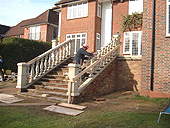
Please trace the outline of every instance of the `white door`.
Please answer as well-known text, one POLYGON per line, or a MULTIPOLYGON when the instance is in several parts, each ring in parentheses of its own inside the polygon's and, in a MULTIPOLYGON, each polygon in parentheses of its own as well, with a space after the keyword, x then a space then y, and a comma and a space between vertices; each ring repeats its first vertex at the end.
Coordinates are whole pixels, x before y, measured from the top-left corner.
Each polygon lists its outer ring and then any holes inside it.
POLYGON ((111 18, 112 14, 111 16, 112 9, 111 11, 111 6, 110 2, 103 2, 102 5, 102 16, 101 31, 101 47, 103 47, 103 46, 108 44, 109 42, 110 44, 111 38, 111 18))

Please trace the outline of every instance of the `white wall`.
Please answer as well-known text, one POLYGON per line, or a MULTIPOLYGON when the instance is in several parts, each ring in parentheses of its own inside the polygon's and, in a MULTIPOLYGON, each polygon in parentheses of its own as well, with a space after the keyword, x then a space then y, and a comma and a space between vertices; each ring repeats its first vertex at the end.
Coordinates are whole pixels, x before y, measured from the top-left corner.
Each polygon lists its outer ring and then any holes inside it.
POLYGON ((111 6, 110 2, 103 2, 102 5, 102 17, 101 32, 101 47, 102 47, 107 44, 110 43, 111 39, 111 13, 112 9, 111 11, 111 6))

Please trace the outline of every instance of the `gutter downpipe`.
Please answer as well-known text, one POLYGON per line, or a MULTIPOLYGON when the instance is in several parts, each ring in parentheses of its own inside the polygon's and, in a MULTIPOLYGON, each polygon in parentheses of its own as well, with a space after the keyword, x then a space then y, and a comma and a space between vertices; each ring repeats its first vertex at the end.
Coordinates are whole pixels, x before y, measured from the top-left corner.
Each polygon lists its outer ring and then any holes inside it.
POLYGON ((151 59, 151 75, 150 80, 151 78, 150 85, 150 90, 153 91, 153 86, 154 72, 154 57, 155 43, 155 0, 153 0, 153 11, 152 24, 152 52, 151 56, 152 54, 151 59))
POLYGON ((110 0, 111 4, 111 11, 112 9, 111 14, 111 40, 112 38, 113 32, 112 28, 113 30, 113 2, 114 1, 110 0))

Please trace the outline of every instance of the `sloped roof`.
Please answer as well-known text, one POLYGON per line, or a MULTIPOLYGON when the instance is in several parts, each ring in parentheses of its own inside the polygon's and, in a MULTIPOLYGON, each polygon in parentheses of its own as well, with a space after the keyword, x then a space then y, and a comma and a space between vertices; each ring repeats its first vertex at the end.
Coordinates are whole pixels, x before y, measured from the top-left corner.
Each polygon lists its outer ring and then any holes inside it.
POLYGON ((11 36, 20 35, 24 35, 24 28, 20 26, 22 26, 25 25, 31 21, 31 19, 27 19, 29 20, 24 20, 20 22, 20 23, 15 26, 11 27, 9 31, 6 32, 4 36, 6 37, 11 36))
POLYGON ((11 27, 4 25, 0 24, 0 35, 2 35, 6 33, 11 27))
POLYGON ((56 6, 62 4, 66 4, 72 2, 79 1, 81 0, 61 0, 55 3, 56 6))
POLYGON ((13 27, 4 35, 5 37, 19 35, 24 35, 24 27, 29 26, 40 24, 51 24, 58 25, 58 16, 57 12, 54 11, 50 9, 47 10, 35 18, 30 19, 21 21, 20 23, 13 27))
POLYGON ((27 26, 39 24, 45 24, 43 23, 47 24, 50 23, 56 25, 58 25, 58 13, 50 9, 48 10, 46 10, 46 11, 35 18, 34 18, 27 24, 22 26, 27 26))

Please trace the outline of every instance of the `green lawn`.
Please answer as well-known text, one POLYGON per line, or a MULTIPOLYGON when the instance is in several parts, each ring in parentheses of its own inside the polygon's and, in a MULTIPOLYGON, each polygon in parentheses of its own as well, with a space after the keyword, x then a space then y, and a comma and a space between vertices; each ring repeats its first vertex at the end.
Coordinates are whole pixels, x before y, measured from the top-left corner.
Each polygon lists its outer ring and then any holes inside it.
MULTIPOLYGON (((89 108, 85 109, 85 112, 75 117, 66 115, 59 114, 43 110, 44 106, 24 106, 16 107, 18 106, 6 107, 0 106, 0 128, 170 128, 170 115, 165 115, 163 114, 161 118, 160 123, 157 123, 159 112, 151 111, 147 111, 125 110, 120 111, 122 110, 115 111, 110 109, 109 107, 93 109, 89 108)), ((144 103, 146 99, 141 99, 141 97, 136 97, 131 99, 132 100, 140 100, 144 103)), ((157 99, 157 104, 161 103, 162 99, 157 99)), ((153 101, 146 101, 148 102, 152 102, 152 103, 156 100, 151 100, 153 101)), ((168 101, 167 98, 166 101, 168 101)))

